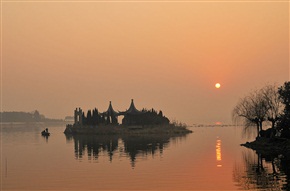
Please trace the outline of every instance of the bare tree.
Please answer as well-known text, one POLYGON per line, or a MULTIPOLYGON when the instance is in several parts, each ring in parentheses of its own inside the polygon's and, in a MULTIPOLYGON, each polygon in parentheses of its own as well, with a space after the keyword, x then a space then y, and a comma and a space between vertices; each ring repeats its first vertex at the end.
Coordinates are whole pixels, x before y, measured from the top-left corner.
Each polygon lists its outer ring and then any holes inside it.
POLYGON ((252 92, 249 97, 251 101, 253 115, 255 116, 255 121, 253 122, 257 123, 260 129, 258 130, 262 130, 262 124, 265 120, 266 122, 267 116, 268 106, 264 96, 263 95, 261 90, 257 90, 253 92, 252 92))
POLYGON ((259 131, 262 130, 262 125, 265 120, 266 120, 268 108, 267 104, 261 90, 257 90, 252 92, 247 96, 241 99, 240 100, 233 110, 232 115, 232 117, 235 121, 242 120, 245 126, 245 131, 247 130, 254 125, 256 125, 257 134, 257 138, 259 135, 259 131))
POLYGON ((270 126, 273 128, 275 128, 276 122, 280 119, 284 106, 278 92, 278 88, 276 84, 272 84, 274 85, 267 85, 261 89, 262 96, 263 96, 266 102, 268 110, 267 111, 267 120, 269 120, 270 121, 272 125, 270 126))

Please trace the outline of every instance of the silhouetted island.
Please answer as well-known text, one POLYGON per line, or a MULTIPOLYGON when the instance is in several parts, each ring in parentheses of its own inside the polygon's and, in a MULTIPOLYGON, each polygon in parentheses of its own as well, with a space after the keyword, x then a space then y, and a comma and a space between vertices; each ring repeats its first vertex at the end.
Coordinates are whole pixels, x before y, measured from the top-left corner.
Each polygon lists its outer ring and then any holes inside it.
POLYGON ((181 125, 170 123, 168 118, 164 116, 162 111, 157 112, 153 109, 150 110, 144 109, 140 111, 136 108, 134 104, 134 100, 132 98, 130 106, 126 111, 115 111, 110 100, 110 102, 107 111, 100 113, 96 108, 93 110, 88 110, 86 116, 81 108, 76 108, 74 112, 74 124, 68 124, 64 132, 66 134, 100 134, 104 135, 113 134, 177 134, 175 133, 182 134, 191 133, 192 131, 188 130, 185 125, 181 125), (118 117, 123 116, 122 122, 120 125, 118 122, 118 117))

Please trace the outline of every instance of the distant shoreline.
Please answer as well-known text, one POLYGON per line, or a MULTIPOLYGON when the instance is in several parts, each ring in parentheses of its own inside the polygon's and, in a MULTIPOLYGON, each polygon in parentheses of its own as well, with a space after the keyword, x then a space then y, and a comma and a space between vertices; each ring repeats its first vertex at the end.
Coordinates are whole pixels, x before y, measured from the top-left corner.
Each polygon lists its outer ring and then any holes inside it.
POLYGON ((46 122, 0 122, 0 126, 3 127, 7 127, 20 126, 35 125, 40 126, 44 126, 61 125, 66 125, 67 123, 67 121, 48 121, 46 122))
POLYGON ((0 112, 1 117, 0 119, 0 123, 3 124, 8 124, 6 123, 13 124, 21 124, 32 123, 59 123, 64 122, 66 121, 67 123, 71 121, 67 120, 61 119, 54 119, 45 117, 44 115, 39 112, 39 111, 36 110, 32 112, 14 111, 8 111, 0 112))

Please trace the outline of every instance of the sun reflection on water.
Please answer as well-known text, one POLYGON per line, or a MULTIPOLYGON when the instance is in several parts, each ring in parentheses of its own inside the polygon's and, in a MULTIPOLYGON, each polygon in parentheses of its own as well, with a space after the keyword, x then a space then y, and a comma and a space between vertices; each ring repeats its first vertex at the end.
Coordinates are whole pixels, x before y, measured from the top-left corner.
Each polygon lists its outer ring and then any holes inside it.
POLYGON ((216 155, 217 167, 222 167, 221 162, 222 158, 221 151, 221 140, 218 138, 216 141, 216 155))

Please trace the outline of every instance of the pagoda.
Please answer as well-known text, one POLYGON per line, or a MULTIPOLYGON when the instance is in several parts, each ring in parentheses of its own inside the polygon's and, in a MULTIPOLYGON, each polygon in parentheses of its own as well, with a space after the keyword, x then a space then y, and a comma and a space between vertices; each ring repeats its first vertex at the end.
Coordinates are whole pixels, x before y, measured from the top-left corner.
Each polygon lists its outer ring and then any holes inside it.
POLYGON ((131 103, 129 109, 125 110, 127 111, 119 112, 119 115, 124 115, 124 117, 122 121, 122 124, 127 125, 139 125, 140 123, 140 117, 145 113, 141 111, 137 110, 134 104, 134 100, 132 99, 131 98, 131 103))
POLYGON ((129 109, 125 110, 127 111, 119 112, 119 115, 125 115, 123 116, 130 115, 138 115, 143 114, 143 112, 138 110, 138 108, 137 110, 134 104, 134 100, 132 99, 131 98, 131 103, 129 109))
POLYGON ((107 110, 108 111, 106 111, 102 113, 101 114, 106 117, 106 123, 108 124, 112 123, 110 124, 117 124, 118 122, 117 116, 118 117, 120 115, 119 112, 117 112, 113 109, 111 101, 109 102, 109 106, 107 110))

